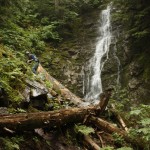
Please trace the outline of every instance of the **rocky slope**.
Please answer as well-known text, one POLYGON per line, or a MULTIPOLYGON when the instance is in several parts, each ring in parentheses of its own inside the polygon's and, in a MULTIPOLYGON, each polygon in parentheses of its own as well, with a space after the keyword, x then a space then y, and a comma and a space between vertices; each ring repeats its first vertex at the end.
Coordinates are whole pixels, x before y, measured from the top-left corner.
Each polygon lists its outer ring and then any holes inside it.
POLYGON ((79 22, 76 22, 71 26, 72 30, 71 32, 67 27, 65 32, 68 32, 65 34, 71 34, 71 37, 69 37, 58 45, 56 48, 51 47, 49 46, 47 51, 48 52, 43 54, 41 60, 42 64, 46 67, 53 76, 58 79, 65 85, 75 93, 80 96, 83 97, 82 90, 82 74, 82 68, 88 64, 85 63, 87 63, 92 54, 95 49, 95 45, 96 39, 98 36, 97 31, 98 27, 98 23, 100 11, 100 9, 91 12, 89 12, 85 14, 81 17, 79 22))

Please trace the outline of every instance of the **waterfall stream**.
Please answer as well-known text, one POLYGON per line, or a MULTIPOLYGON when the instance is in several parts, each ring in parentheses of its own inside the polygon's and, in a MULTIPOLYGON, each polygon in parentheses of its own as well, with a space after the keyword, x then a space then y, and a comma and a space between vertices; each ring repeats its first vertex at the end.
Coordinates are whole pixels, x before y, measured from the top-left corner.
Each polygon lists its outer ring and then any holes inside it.
POLYGON ((85 69, 88 70, 88 75, 86 75, 86 84, 84 81, 84 89, 85 94, 86 94, 84 99, 96 102, 99 98, 100 93, 102 93, 102 88, 101 73, 105 63, 107 60, 111 42, 112 35, 111 34, 111 28, 110 15, 111 7, 109 4, 106 9, 102 11, 100 18, 100 22, 99 32, 100 36, 96 44, 95 52, 93 57, 90 59, 88 67, 85 69))

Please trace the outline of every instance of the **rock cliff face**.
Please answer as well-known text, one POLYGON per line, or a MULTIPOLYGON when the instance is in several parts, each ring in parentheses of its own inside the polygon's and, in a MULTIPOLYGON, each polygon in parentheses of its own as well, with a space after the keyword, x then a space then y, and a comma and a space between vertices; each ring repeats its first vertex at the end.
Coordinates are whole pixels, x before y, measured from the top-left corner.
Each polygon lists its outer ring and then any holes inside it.
MULTIPOLYGON (((136 47, 139 45, 135 45, 132 38, 131 37, 130 32, 126 32, 129 30, 131 30, 131 26, 130 28, 125 25, 124 26, 120 23, 115 21, 112 18, 112 27, 113 33, 117 39, 116 45, 117 51, 116 50, 117 55, 119 58, 121 63, 120 70, 120 78, 121 88, 124 88, 128 90, 129 92, 129 96, 130 100, 134 101, 134 103, 140 103, 138 102, 147 103, 145 104, 149 103, 148 99, 149 99, 150 92, 149 91, 150 86, 149 82, 150 78, 148 77, 149 75, 149 69, 150 65, 149 60, 148 58, 150 54, 148 49, 150 48, 146 46, 144 46, 148 44, 144 42, 139 40, 143 46, 144 47, 136 47)), ((116 14, 117 10, 111 12, 113 17, 114 13, 116 14)))
MULTIPOLYGON (((45 58, 41 61, 47 69, 48 69, 52 76, 53 76, 60 81, 65 85, 73 92, 79 96, 83 98, 82 88, 83 90, 83 67, 88 65, 88 61, 94 53, 96 41, 98 37, 98 32, 100 14, 101 10, 99 9, 83 14, 79 21, 71 24, 71 29, 66 27, 66 31, 62 31, 68 36, 59 44, 54 48, 49 46, 47 53, 43 54, 42 58, 45 58)), ((117 86, 117 83, 122 89, 124 88, 129 91, 129 98, 139 102, 140 101, 148 103, 148 96, 150 95, 149 90, 150 85, 147 77, 148 73, 146 71, 148 66, 144 65, 144 63, 141 63, 142 58, 140 57, 145 57, 146 53, 140 53, 139 56, 132 52, 129 46, 130 40, 122 27, 122 25, 117 22, 114 22, 112 18, 112 33, 115 38, 112 39, 112 43, 110 47, 109 60, 105 64, 104 68, 102 72, 102 84, 104 88, 110 85, 117 86)))
POLYGON ((70 37, 66 37, 56 48, 51 47, 50 51, 49 49, 47 53, 48 54, 43 54, 42 58, 42 64, 48 69, 52 76, 53 76, 60 81, 65 85, 73 92, 82 97, 83 97, 82 88, 83 88, 82 69, 85 64, 86 66, 86 64, 91 57, 95 49, 96 38, 98 37, 97 28, 98 30, 98 21, 100 13, 100 10, 93 10, 95 11, 85 13, 80 17, 80 21, 73 24, 72 23, 72 28, 71 32, 70 29, 66 28, 65 34, 69 35, 70 33, 71 35, 70 37), (45 56, 49 56, 48 58, 45 56))

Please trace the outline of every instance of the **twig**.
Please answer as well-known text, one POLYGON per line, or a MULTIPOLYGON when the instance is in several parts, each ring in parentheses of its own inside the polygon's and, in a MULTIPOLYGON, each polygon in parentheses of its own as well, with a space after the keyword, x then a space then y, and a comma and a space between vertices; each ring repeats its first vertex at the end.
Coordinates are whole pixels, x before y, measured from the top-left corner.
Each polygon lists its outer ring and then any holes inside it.
POLYGON ((100 133, 103 133, 103 130, 102 132, 98 132, 96 133, 99 139, 100 139, 102 149, 104 147, 104 143, 101 136, 100 137, 100 133))
POLYGON ((15 131, 9 129, 5 127, 3 129, 8 132, 12 134, 16 133, 15 132, 15 131))

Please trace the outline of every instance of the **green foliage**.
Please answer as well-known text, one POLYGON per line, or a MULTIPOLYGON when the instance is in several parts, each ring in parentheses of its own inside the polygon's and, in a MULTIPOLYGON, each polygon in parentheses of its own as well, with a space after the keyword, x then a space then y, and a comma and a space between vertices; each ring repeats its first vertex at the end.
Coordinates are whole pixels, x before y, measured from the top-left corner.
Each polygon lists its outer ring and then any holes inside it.
POLYGON ((107 146, 100 149, 103 150, 134 150, 132 148, 128 147, 123 147, 115 149, 114 147, 107 146))
POLYGON ((75 125, 75 132, 78 133, 79 132, 83 134, 88 135, 91 133, 94 133, 95 132, 93 128, 92 127, 88 127, 84 125, 75 125))
POLYGON ((131 128, 130 131, 130 136, 131 138, 141 140, 139 141, 143 143, 143 145, 145 145, 144 149, 147 150, 149 149, 150 145, 149 143, 150 139, 150 130, 148 126, 148 128, 142 127, 144 128, 136 129, 131 128))
MULTIPOLYGON (((134 150, 132 148, 128 147, 122 147, 120 148, 115 149, 117 150, 134 150)), ((110 146, 102 148, 100 149, 102 150, 116 150, 112 147, 108 147, 110 146)))
POLYGON ((48 89, 52 89, 53 85, 50 81, 45 81, 45 84, 48 89))
POLYGON ((115 133, 114 132, 113 137, 115 140, 115 142, 121 144, 122 146, 124 142, 124 138, 123 140, 122 136, 118 135, 120 134, 115 133))
POLYGON ((138 105, 140 106, 133 108, 135 107, 131 108, 131 110, 129 114, 127 119, 130 120, 130 124, 132 127, 130 129, 130 134, 131 138, 137 139, 142 141, 146 146, 145 145, 145 149, 148 149, 150 147, 149 143, 150 139, 150 106, 148 105, 138 105))
POLYGON ((144 105, 142 104, 137 107, 132 107, 130 113, 130 117, 136 117, 137 115, 138 119, 142 120, 141 119, 145 118, 149 118, 150 116, 150 106, 148 105, 144 105))
POLYGON ((134 150, 132 148, 128 147, 123 147, 121 148, 116 149, 118 150, 134 150))
POLYGON ((2 37, 1 39, 4 44, 14 49, 21 51, 29 50, 33 49, 32 51, 36 50, 38 52, 43 51, 45 47, 45 43, 44 42, 39 35, 40 35, 40 31, 37 29, 33 29, 25 30, 17 25, 11 22, 9 24, 9 28, 0 29, 0 37, 2 37))
MULTIPOLYGON (((145 150, 146 150, 150 147, 149 143, 150 139, 150 106, 148 105, 144 105, 142 104, 138 106, 133 106, 132 107, 131 102, 128 98, 128 100, 124 97, 126 97, 125 91, 127 90, 124 90, 118 93, 116 94, 119 95, 119 93, 122 95, 123 94, 121 101, 113 100, 111 100, 111 103, 115 104, 116 108, 116 109, 118 112, 122 117, 125 121, 128 127, 130 127, 129 134, 129 136, 137 141, 141 141, 145 146, 145 150)), ((122 143, 123 141, 121 137, 116 135, 114 137, 116 142, 122 143)), ((113 98, 117 97, 115 96, 117 95, 113 95, 113 98)))
POLYGON ((101 150, 114 150, 114 148, 112 147, 106 146, 108 147, 101 148, 101 150))
POLYGON ((146 1, 143 1, 143 2, 139 0, 131 1, 117 0, 113 0, 115 7, 116 5, 117 10, 113 15, 113 20, 116 24, 121 22, 122 25, 125 32, 128 36, 130 40, 131 45, 133 45, 129 47, 132 48, 132 51, 140 52, 143 50, 145 51, 146 48, 149 48, 149 44, 144 45, 142 44, 148 42, 150 38, 149 34, 150 30, 149 23, 150 25, 150 2, 146 1))
POLYGON ((13 114, 20 113, 25 113, 27 112, 23 109, 19 108, 15 109, 11 107, 11 108, 8 109, 9 113, 13 114))
POLYGON ((150 126, 150 118, 145 118, 141 120, 140 123, 142 126, 150 126))
POLYGON ((23 137, 16 136, 16 137, 9 138, 5 137, 7 138, 1 138, 2 141, 4 146, 4 150, 20 150, 19 143, 24 141, 23 137))
POLYGON ((78 15, 79 14, 73 11, 68 11, 70 12, 66 12, 65 16, 65 20, 69 20, 67 21, 72 20, 73 20, 77 18, 78 15))
POLYGON ((28 69, 23 61, 21 61, 21 58, 17 58, 13 53, 13 51, 8 49, 9 48, 4 48, 1 44, 0 46, 0 51, 2 51, 2 55, 0 59, 0 77, 1 79, 0 84, 3 89, 4 89, 7 94, 9 100, 13 102, 19 103, 23 98, 22 94, 21 93, 25 86, 24 83, 26 82, 24 82, 28 75, 30 75, 30 73, 29 69, 28 69))
POLYGON ((8 19, 13 20, 15 19, 13 18, 19 18, 21 11, 25 11, 24 10, 26 7, 26 1, 22 0, 14 0, 16 1, 10 0, 0 0, 0 15, 1 13, 0 18, 1 20, 0 25, 5 25, 3 24, 7 23, 8 19))
POLYGON ((67 143, 69 146, 72 142, 72 137, 73 139, 72 134, 69 130, 67 130, 65 135, 67 139, 67 143))
POLYGON ((15 113, 26 113, 27 111, 21 108, 17 108, 15 111, 15 113))
POLYGON ((35 136, 34 135, 33 139, 35 142, 36 143, 40 142, 39 141, 39 139, 35 136))
POLYGON ((128 90, 124 88, 125 89, 121 89, 117 87, 116 89, 115 87, 113 94, 112 92, 111 100, 110 100, 113 105, 114 103, 116 107, 116 111, 119 111, 117 112, 122 113, 123 110, 125 112, 130 109, 131 105, 131 101, 128 96, 128 90))
POLYGON ((47 40, 52 40, 50 39, 55 40, 56 40, 60 41, 61 39, 59 36, 58 32, 56 31, 55 30, 56 27, 55 24, 52 23, 51 25, 45 26, 41 29, 40 33, 39 33, 42 39, 47 40))
POLYGON ((44 25, 49 25, 50 23, 50 21, 48 17, 43 17, 41 20, 41 24, 44 25))
POLYGON ((81 0, 83 1, 76 0, 71 2, 67 0, 63 1, 58 0, 58 5, 56 8, 56 4, 54 0, 43 0, 42 3, 38 0, 30 0, 26 1, 20 0, 16 0, 15 2, 11 0, 7 0, 7 1, 2 0, 0 1, 1 22, 2 26, 0 28, 0 39, 3 44, 17 51, 21 51, 30 50, 34 52, 42 53, 45 49, 45 42, 51 42, 56 43, 61 41, 63 37, 62 37, 65 32, 65 28, 68 30, 67 28, 71 29, 74 24, 74 21, 78 19, 80 11, 80 9, 84 8, 85 9, 97 7, 98 4, 99 6, 100 0, 81 0), (61 32, 61 37, 60 35, 61 32))

